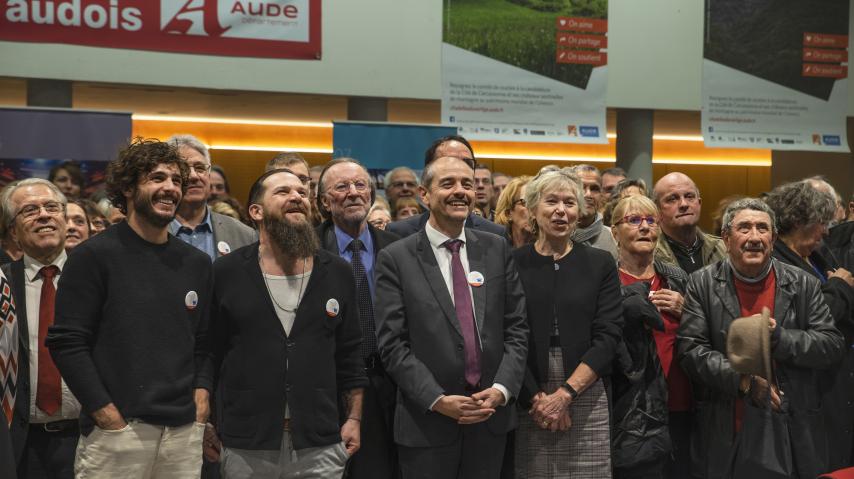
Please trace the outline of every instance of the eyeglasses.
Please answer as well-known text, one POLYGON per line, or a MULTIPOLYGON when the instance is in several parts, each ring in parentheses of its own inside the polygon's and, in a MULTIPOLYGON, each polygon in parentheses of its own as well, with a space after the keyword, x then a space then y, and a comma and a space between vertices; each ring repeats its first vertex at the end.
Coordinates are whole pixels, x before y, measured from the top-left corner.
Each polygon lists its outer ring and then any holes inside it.
POLYGON ((652 215, 643 216, 639 215, 627 215, 615 224, 626 223, 632 226, 639 228, 644 221, 646 222, 648 226, 652 227, 656 226, 657 222, 657 218, 652 215))
POLYGON ((64 205, 55 201, 50 201, 40 205, 34 204, 30 204, 23 207, 12 217, 11 222, 14 222, 19 215, 28 220, 33 219, 39 215, 42 209, 44 209, 46 213, 52 216, 58 215, 64 212, 64 205))
POLYGON ((526 200, 523 198, 519 198, 513 202, 513 206, 520 205, 521 205, 524 207, 526 207, 526 200))
POLYGON ((400 188, 405 187, 403 186, 410 188, 414 188, 418 186, 416 182, 408 181, 396 181, 391 183, 390 183, 389 187, 400 188))
POLYGON ((203 175, 207 173, 211 170, 211 164, 196 163, 194 164, 189 165, 191 169, 195 171, 198 175, 203 175))
POLYGON ((357 192, 364 192, 369 188, 369 184, 367 182, 361 180, 351 181, 337 183, 330 188, 337 193, 346 193, 350 191, 351 185, 354 186, 357 192))

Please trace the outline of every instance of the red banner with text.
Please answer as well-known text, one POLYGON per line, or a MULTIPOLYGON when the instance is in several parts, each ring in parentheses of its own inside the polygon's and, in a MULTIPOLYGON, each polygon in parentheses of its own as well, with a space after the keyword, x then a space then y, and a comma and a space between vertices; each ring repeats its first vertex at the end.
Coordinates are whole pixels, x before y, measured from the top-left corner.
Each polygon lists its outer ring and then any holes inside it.
POLYGON ((321 0, 52 0, 10 0, 0 3, 0 40, 72 44, 115 48, 226 56, 301 59, 321 59, 321 0))

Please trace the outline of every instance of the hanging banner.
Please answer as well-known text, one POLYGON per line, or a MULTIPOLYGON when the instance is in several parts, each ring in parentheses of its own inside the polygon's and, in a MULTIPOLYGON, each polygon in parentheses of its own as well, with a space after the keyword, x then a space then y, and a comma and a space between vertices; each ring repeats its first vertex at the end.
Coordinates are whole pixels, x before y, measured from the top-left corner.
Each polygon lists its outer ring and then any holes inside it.
POLYGON ((0 40, 73 44, 103 47, 214 55, 270 58, 319 59, 321 55, 321 0, 113 0, 8 0, 0 3, 0 40))
POLYGON ((824 0, 813 2, 794 0, 707 0, 706 5, 702 93, 702 128, 706 146, 842 152, 849 152, 846 130, 848 91, 849 0, 824 0))
POLYGON ((607 0, 588 1, 574 0, 444 0, 442 63, 442 122, 457 126, 460 134, 470 139, 481 140, 545 142, 607 143, 606 112, 607 68, 607 0))

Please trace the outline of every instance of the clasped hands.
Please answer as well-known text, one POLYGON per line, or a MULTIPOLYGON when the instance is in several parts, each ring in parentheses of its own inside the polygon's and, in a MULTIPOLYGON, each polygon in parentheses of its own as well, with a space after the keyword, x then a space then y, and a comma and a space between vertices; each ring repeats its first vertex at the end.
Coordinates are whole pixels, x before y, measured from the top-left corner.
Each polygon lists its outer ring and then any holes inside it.
POLYGON ((568 430, 572 424, 571 417, 569 413, 569 406, 572 401, 572 397, 564 388, 558 388, 554 393, 550 394, 541 391, 534 395, 529 413, 537 426, 543 429, 553 432, 568 430))
POLYGON ((465 425, 474 424, 485 421, 491 417, 495 412, 497 407, 501 406, 506 402, 503 393, 495 388, 488 388, 470 396, 452 395, 442 396, 433 407, 434 411, 456 420, 458 424, 465 425))

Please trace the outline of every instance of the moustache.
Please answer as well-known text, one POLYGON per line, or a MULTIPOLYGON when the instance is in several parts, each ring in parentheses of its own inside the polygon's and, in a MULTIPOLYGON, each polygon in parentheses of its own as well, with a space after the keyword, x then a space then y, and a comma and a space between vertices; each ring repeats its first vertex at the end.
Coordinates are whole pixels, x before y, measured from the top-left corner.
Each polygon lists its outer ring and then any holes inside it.
POLYGON ((766 248, 764 244, 758 243, 760 244, 745 244, 741 249, 745 252, 765 252, 766 248))

